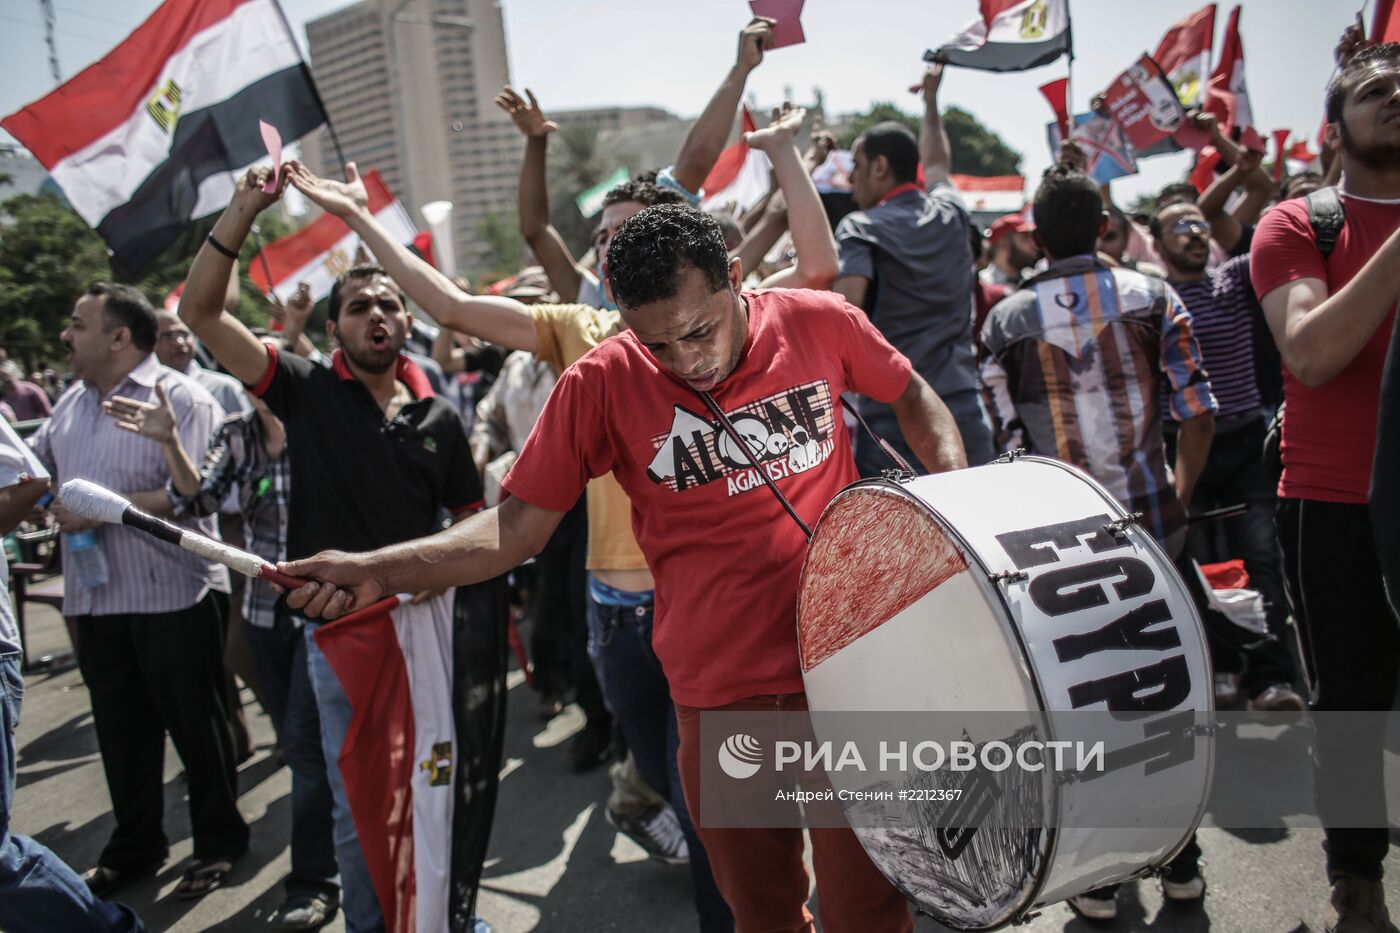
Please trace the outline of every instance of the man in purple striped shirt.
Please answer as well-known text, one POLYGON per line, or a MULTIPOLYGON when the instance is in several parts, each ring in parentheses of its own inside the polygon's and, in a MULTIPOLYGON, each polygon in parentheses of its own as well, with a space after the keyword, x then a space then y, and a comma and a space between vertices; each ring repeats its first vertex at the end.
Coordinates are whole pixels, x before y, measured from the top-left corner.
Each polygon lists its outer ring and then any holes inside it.
MULTIPOLYGON (((1222 521, 1220 528, 1194 528, 1188 540, 1189 553, 1202 563, 1242 558, 1252 585, 1263 596, 1271 639, 1230 653, 1239 657, 1216 657, 1216 670, 1241 675, 1240 685, 1253 710, 1304 712, 1305 704, 1292 687, 1293 665, 1283 645, 1288 633, 1288 607, 1283 587, 1282 561, 1273 521, 1276 499, 1262 456, 1267 423, 1256 374, 1254 348, 1254 318, 1260 313, 1250 280, 1248 254, 1208 269, 1211 228, 1198 205, 1183 201, 1159 209, 1151 220, 1151 232, 1158 252, 1167 268, 1168 280, 1192 316, 1194 334, 1219 407, 1212 444, 1188 505, 1192 514, 1241 503, 1249 507, 1244 515, 1222 521), (1222 532, 1224 548, 1219 547, 1212 532, 1222 532)), ((1176 434, 1168 429, 1169 448, 1176 434)))
MULTIPOLYGON (((162 828, 164 735, 169 733, 186 768, 195 859, 176 890, 177 896, 197 897, 218 886, 248 846, 249 831, 237 808, 236 766, 223 695, 223 618, 214 593, 229 591, 225 568, 119 525, 97 525, 55 504, 53 511, 63 531, 64 615, 76 618, 78 661, 90 694, 94 722, 116 821, 114 832, 86 881, 96 895, 105 896, 136 877, 154 872, 168 855, 168 840, 162 828), (74 534, 95 532, 96 544, 84 552, 74 548, 74 534)), ((176 413, 176 428, 186 449, 203 451, 224 413, 212 396, 194 380, 160 364, 153 354, 157 329, 154 311, 143 295, 129 286, 97 283, 77 300, 70 324, 61 335, 77 380, 60 398, 50 419, 30 443, 58 483, 75 478, 88 479, 118 492, 152 514, 170 516, 173 510, 165 488, 170 476, 159 448, 105 413, 117 395, 141 403, 167 399, 176 413)), ((215 532, 214 518, 189 523, 206 534, 215 532)))

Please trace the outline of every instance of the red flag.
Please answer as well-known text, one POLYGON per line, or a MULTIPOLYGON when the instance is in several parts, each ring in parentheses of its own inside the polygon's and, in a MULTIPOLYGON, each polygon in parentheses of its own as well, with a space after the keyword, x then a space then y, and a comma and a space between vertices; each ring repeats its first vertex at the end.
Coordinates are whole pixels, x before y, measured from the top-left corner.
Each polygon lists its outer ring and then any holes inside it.
POLYGON ((338 760, 348 804, 386 924, 391 933, 412 933, 417 929, 447 929, 449 896, 455 735, 452 702, 452 591, 417 606, 409 605, 409 595, 394 596, 318 628, 314 636, 350 701, 353 716, 338 760))
POLYGON ((1277 155, 1274 165, 1273 179, 1276 183, 1282 181, 1284 170, 1284 164, 1286 156, 1285 149, 1291 131, 1286 129, 1277 129, 1272 132, 1277 155))
POLYGON ((1181 103, 1188 108, 1201 103, 1210 66, 1216 8, 1212 3, 1190 15, 1173 26, 1167 31, 1153 56, 1174 88, 1181 103))
POLYGON ((1055 115, 1063 137, 1068 137, 1070 133, 1070 121, 1067 96, 1068 90, 1068 78, 1063 78, 1040 86, 1039 90, 1046 99, 1055 115))
POLYGON ((1205 106, 1206 110, 1216 115, 1222 133, 1227 135, 1236 127, 1253 126, 1253 119, 1245 81, 1244 56, 1239 28, 1241 6, 1236 6, 1231 13, 1223 41, 1220 58, 1210 78, 1205 106))
POLYGON ((1287 152, 1287 158, 1294 161, 1306 163, 1312 163, 1317 157, 1314 153, 1309 150, 1307 140, 1303 139, 1299 139, 1287 152))
POLYGON ((1215 179, 1215 171, 1221 160, 1219 152, 1212 146, 1207 146, 1199 151, 1189 180, 1199 193, 1203 193, 1215 179))
POLYGON ((423 231, 416 234, 412 241, 412 248, 430 265, 438 269, 433 250, 433 234, 429 231, 423 231))
POLYGON ((1395 0, 1378 0, 1369 37, 1370 43, 1383 43, 1400 41, 1400 13, 1396 10, 1395 0))
MULTIPOLYGON (((301 281, 307 281, 314 301, 328 294, 337 276, 353 265, 360 239, 338 217, 324 213, 309 225, 264 247, 261 261, 250 266, 249 277, 264 292, 272 292, 286 302, 301 281)), ((411 243, 417 234, 408 213, 387 188, 376 171, 369 170, 361 174, 368 193, 368 209, 400 243, 411 243)))

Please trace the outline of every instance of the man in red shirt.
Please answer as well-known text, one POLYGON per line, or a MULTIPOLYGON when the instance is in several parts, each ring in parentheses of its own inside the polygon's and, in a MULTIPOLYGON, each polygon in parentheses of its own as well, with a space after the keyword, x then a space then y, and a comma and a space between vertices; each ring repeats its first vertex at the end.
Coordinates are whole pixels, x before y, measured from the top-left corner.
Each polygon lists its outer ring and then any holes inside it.
MULTIPOLYGON (((699 711, 723 708, 805 709, 795 630, 795 603, 806 540, 738 446, 711 416, 701 392, 726 412, 759 464, 806 522, 813 523, 837 491, 858 478, 838 400, 848 390, 891 404, 907 441, 927 470, 963 468, 966 462, 957 427, 941 400, 859 311, 836 294, 781 289, 741 293, 741 264, 730 260, 715 220, 686 205, 658 205, 629 218, 611 243, 607 264, 609 283, 629 330, 605 341, 564 372, 505 485, 507 502, 430 539, 364 554, 329 552, 287 566, 321 581, 289 594, 289 604, 314 616, 334 617, 391 592, 491 578, 536 553, 590 478, 612 472, 631 499, 637 539, 657 582, 653 647, 669 680, 681 730, 682 781, 688 800, 697 800, 699 711)), ((721 830, 699 827, 715 876, 740 929, 811 930, 800 829, 721 830)), ((876 870, 849 829, 813 829, 823 928, 829 931, 912 931, 907 902, 876 870)))
MULTIPOLYGON (((1301 634, 1316 711, 1389 711, 1400 667, 1400 632, 1385 597, 1367 503, 1376 436, 1380 381, 1400 290, 1400 98, 1400 43, 1369 47, 1352 58, 1328 87, 1326 141, 1342 161, 1345 222, 1330 253, 1320 250, 1305 198, 1283 202, 1263 217, 1251 245, 1252 278, 1283 361, 1285 404, 1278 524, 1290 597, 1301 634)), ((1338 828, 1328 813, 1340 801, 1358 802, 1383 815, 1382 735, 1357 736, 1358 723, 1348 721, 1343 732, 1321 717, 1317 725, 1315 787, 1326 838, 1327 866, 1338 933, 1385 933, 1392 930, 1380 881, 1389 835, 1383 816, 1370 828, 1338 828), (1372 755, 1359 766, 1358 749, 1369 747, 1372 755)))

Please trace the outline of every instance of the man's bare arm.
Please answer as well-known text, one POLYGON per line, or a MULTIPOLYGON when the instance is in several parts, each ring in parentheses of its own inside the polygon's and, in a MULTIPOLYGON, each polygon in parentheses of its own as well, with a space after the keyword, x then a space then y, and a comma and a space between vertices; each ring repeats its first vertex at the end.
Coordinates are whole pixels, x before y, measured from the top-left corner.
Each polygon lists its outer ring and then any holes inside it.
POLYGON ((549 135, 559 129, 558 125, 545 117, 533 93, 526 87, 528 102, 509 86, 495 97, 495 103, 510 116, 527 141, 522 165, 518 197, 518 213, 521 232, 546 274, 554 290, 566 301, 573 301, 582 283, 582 273, 563 239, 549 221, 549 207, 546 168, 549 135))
POLYGON ((565 513, 540 509, 512 496, 500 506, 475 514, 434 535, 357 555, 330 550, 306 559, 278 564, 282 572, 319 581, 288 593, 287 605, 312 618, 334 618, 369 605, 388 594, 425 591, 472 584, 494 578, 540 552, 565 513))
POLYGON ((368 198, 353 161, 345 166, 346 182, 340 182, 317 177, 299 163, 291 163, 288 168, 291 184, 326 211, 342 218, 363 241, 398 286, 430 315, 436 323, 500 346, 534 351, 537 345, 533 321, 528 307, 511 299, 470 295, 462 291, 450 279, 402 245, 384 229, 367 209, 368 198))
POLYGON ((951 146, 939 112, 938 93, 943 73, 943 64, 934 64, 925 72, 922 89, 925 110, 920 132, 920 152, 926 183, 931 186, 937 182, 949 182, 951 174, 951 146))
POLYGON ((1292 374, 1307 386, 1314 387, 1327 383, 1351 364, 1400 300, 1400 278, 1394 271, 1400 263, 1400 230, 1395 231, 1347 284, 1329 297, 1325 282, 1315 278, 1298 279, 1276 288, 1261 298, 1265 316, 1284 363, 1292 374))
MULTIPOLYGON (((234 261, 206 241, 199 250, 191 267, 179 305, 179 316, 195 335, 233 376, 248 385, 256 384, 265 374, 268 364, 267 349, 249 329, 225 309, 225 300, 234 261)), ((277 200, 281 193, 267 194, 261 190, 271 170, 254 168, 239 181, 233 198, 216 223, 210 235, 222 247, 235 253, 242 247, 258 214, 277 200)))
POLYGON ((1215 419, 1212 413, 1207 412, 1180 423, 1177 445, 1176 461, 1173 468, 1175 491, 1184 508, 1189 505, 1195 486, 1206 464, 1215 428, 1215 419))
POLYGON ((902 395, 891 404, 906 442, 925 468, 932 474, 967 467, 966 455, 957 424, 948 408, 922 377, 911 370, 908 384, 902 395))
POLYGON ((805 110, 784 103, 783 109, 774 111, 772 123, 763 129, 747 135, 749 144, 766 152, 770 159, 786 206, 788 226, 792 236, 796 259, 793 266, 770 277, 762 283, 763 287, 827 288, 836 277, 839 267, 837 247, 818 193, 796 144, 796 134, 801 128, 805 115, 805 110))
POLYGON ((687 132, 675 164, 674 174, 677 181, 689 191, 699 192, 729 137, 748 76, 762 61, 764 52, 773 45, 773 20, 756 17, 741 31, 737 60, 700 116, 687 132))

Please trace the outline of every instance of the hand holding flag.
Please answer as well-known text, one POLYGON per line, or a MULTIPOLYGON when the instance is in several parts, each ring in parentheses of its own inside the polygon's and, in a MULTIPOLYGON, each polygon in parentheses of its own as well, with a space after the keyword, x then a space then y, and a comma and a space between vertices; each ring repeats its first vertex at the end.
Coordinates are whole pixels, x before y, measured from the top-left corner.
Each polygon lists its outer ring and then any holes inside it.
POLYGON ((305 585, 287 593, 287 606, 310 618, 331 620, 372 605, 389 594, 381 583, 373 577, 371 567, 363 561, 364 555, 328 549, 311 557, 295 561, 279 563, 278 570, 290 576, 315 578, 305 585))

